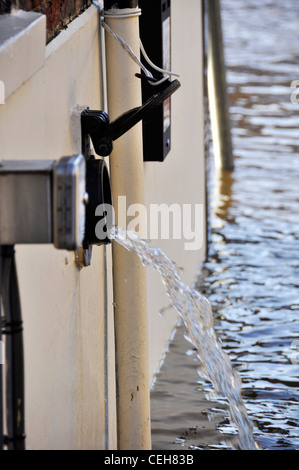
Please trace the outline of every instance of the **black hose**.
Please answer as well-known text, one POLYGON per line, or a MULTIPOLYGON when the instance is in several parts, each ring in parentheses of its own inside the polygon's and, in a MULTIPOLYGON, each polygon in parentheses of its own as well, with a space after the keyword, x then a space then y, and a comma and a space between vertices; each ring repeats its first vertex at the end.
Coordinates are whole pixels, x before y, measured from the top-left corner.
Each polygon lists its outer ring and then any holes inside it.
POLYGON ((1 250, 2 278, 2 303, 4 315, 2 322, 2 335, 5 335, 5 364, 6 374, 5 378, 6 400, 6 424, 7 436, 4 437, 4 444, 6 444, 8 450, 25 450, 25 429, 24 406, 24 370, 22 320, 16 265, 14 246, 7 245, 3 245, 1 250))

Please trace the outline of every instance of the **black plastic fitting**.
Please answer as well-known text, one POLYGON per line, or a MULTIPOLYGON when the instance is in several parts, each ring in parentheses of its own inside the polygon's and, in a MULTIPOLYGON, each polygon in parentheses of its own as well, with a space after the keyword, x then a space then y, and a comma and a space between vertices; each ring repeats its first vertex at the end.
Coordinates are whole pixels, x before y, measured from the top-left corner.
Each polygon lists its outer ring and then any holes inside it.
POLYGON ((81 123, 83 139, 84 138, 89 135, 91 139, 96 153, 101 156, 108 156, 112 151, 113 145, 111 139, 107 139, 103 138, 103 134, 107 131, 110 121, 108 114, 104 111, 99 111, 95 110, 85 109, 81 114, 81 123))
MULTIPOLYGON (((113 142, 124 134, 140 121, 145 118, 156 109, 180 87, 180 82, 176 80, 171 81, 167 80, 155 88, 154 94, 144 103, 140 106, 127 111, 110 123, 109 116, 105 111, 85 109, 81 114, 82 138, 83 144, 89 135, 90 136, 96 153, 100 156, 108 156, 112 152, 113 146, 113 142)), ((146 79, 143 75, 135 74, 142 79, 146 79)), ((87 152, 83 151, 84 155, 87 152)))
POLYGON ((112 199, 110 180, 107 166, 104 160, 100 159, 91 158, 86 161, 86 190, 88 194, 88 202, 86 206, 85 236, 82 247, 88 249, 89 246, 96 245, 108 244, 111 242, 107 233, 107 225, 111 225, 112 221, 110 218, 111 217, 112 199), (96 225, 100 222, 104 232, 101 238, 98 238, 96 231, 96 225), (97 207, 102 205, 103 211, 103 215, 96 215, 96 211, 97 207))

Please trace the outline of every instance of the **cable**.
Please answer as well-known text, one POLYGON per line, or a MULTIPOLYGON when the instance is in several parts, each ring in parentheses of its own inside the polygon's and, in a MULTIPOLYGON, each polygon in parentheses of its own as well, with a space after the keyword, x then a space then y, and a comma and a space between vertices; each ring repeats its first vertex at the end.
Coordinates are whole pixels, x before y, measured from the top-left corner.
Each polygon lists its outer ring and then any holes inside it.
POLYGON ((106 17, 115 18, 129 18, 139 16, 141 15, 141 9, 137 7, 135 8, 129 8, 131 7, 125 8, 120 8, 122 9, 112 7, 111 9, 105 11, 101 9, 100 5, 96 4, 96 2, 91 2, 104 13, 106 17))
POLYGON ((146 75, 152 78, 154 77, 152 75, 141 62, 139 59, 128 44, 119 36, 115 33, 114 33, 108 24, 102 19, 101 23, 104 28, 108 32, 116 39, 123 49, 132 59, 143 71, 146 75))
POLYGON ((179 74, 169 71, 160 68, 153 63, 149 58, 146 52, 142 43, 141 38, 140 41, 140 48, 143 55, 148 64, 155 70, 167 76, 164 77, 164 78, 157 82, 153 82, 152 85, 155 86, 156 86, 160 84, 171 76, 174 76, 179 77, 179 74))
POLYGON ((158 80, 154 79, 152 73, 145 67, 129 45, 118 35, 111 29, 109 25, 105 22, 104 17, 122 18, 126 18, 132 16, 140 15, 142 10, 138 9, 134 10, 133 14, 125 12, 126 13, 116 14, 108 13, 103 10, 100 5, 93 1, 92 0, 92 4, 99 10, 99 14, 102 18, 101 19, 101 24, 106 31, 108 32, 116 39, 123 49, 131 58, 141 69, 150 80, 147 82, 153 86, 157 86, 167 80, 172 76, 180 77, 178 74, 161 68, 155 65, 149 58, 140 39, 139 40, 140 44, 140 48, 144 58, 149 65, 155 70, 164 75, 162 79, 158 80))

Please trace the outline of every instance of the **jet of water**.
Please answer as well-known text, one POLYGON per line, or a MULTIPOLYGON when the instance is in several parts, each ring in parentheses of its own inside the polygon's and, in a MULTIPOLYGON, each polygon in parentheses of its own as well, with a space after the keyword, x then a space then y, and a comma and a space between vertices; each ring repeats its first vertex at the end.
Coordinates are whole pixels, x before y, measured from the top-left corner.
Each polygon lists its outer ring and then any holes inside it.
POLYGON ((258 443, 254 441, 252 423, 248 416, 247 411, 241 396, 241 379, 233 368, 229 357, 223 350, 216 336, 213 324, 212 308, 209 301, 196 290, 183 283, 180 276, 181 269, 160 249, 150 245, 147 240, 142 239, 133 231, 124 229, 117 226, 113 226, 108 229, 108 235, 110 239, 115 241, 130 251, 135 251, 144 266, 150 266, 159 272, 167 294, 173 307, 180 315, 185 325, 187 333, 186 338, 194 347, 200 362, 200 375, 212 383, 214 396, 221 396, 227 399, 231 422, 235 425, 238 431, 238 439, 237 448, 241 450, 255 450, 260 448, 258 443))

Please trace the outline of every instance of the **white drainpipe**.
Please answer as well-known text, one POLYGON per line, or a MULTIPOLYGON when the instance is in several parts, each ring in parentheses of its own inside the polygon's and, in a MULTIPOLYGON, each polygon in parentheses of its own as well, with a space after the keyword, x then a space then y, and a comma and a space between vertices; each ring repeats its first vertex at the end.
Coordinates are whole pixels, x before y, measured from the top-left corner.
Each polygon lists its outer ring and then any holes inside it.
MULTIPOLYGON (((145 450, 151 448, 150 416, 150 395, 148 355, 147 303, 146 272, 136 254, 130 252, 113 241, 113 275, 116 358, 118 449, 123 450, 138 449, 145 450)), ((136 203, 143 204, 144 181, 143 176, 142 125, 140 122, 124 135, 114 142, 114 148, 110 158, 110 171, 112 195, 116 213, 116 223, 121 224, 125 215, 118 205, 118 196, 126 196, 126 207, 136 203)), ((105 36, 106 50, 107 93, 108 113, 111 121, 125 112, 141 104, 141 81, 134 75, 141 70, 124 51, 116 39, 110 34, 106 32, 105 36)), ((105 8, 104 20, 114 32, 127 42, 136 54, 139 55, 139 10, 137 0, 117 1, 118 8, 112 8, 114 1, 104 1, 105 8)))

